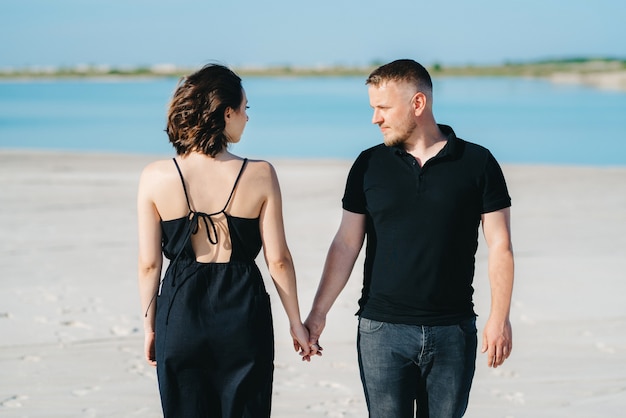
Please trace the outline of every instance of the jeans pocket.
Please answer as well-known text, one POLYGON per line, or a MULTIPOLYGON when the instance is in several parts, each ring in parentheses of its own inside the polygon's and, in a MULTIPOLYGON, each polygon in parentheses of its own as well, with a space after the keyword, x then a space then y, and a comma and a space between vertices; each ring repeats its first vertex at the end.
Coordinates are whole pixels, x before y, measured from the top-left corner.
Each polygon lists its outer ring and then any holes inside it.
POLYGON ((477 334, 476 320, 474 317, 463 321, 457 325, 458 329, 466 336, 473 336, 477 334))
POLYGON ((372 320, 365 318, 361 317, 359 320, 359 331, 363 333, 373 333, 379 330, 383 327, 384 323, 379 321, 372 320))

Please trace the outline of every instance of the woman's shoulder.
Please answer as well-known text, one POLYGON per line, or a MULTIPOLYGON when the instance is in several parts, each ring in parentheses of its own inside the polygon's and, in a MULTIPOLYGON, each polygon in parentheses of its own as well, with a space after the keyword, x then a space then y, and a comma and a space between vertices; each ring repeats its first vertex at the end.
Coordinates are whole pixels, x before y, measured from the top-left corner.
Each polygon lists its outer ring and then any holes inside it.
POLYGON ((275 170, 273 166, 270 162, 264 160, 254 159, 248 159, 247 161, 246 170, 252 173, 257 177, 259 176, 264 177, 275 176, 275 170))
POLYGON ((263 194, 272 193, 278 186, 279 181, 278 176, 274 167, 271 163, 265 160, 255 159, 248 159, 246 165, 242 178, 242 181, 249 187, 263 194))
POLYGON ((176 172, 174 164, 172 160, 168 159, 169 160, 160 160, 154 161, 146 165, 142 170, 140 180, 146 182, 146 181, 155 182, 161 182, 166 178, 174 176, 176 172))
POLYGON ((144 172, 150 172, 157 173, 171 170, 174 165, 173 159, 165 159, 153 161, 147 164, 143 169, 144 172))

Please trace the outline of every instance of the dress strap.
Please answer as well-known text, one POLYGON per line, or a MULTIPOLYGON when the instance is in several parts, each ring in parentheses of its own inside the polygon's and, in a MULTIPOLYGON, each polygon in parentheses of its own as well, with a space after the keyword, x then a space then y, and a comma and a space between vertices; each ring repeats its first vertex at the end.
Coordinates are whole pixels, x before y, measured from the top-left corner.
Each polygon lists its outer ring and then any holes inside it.
POLYGON ((176 160, 176 158, 172 158, 179 174, 184 192, 190 213, 192 211, 185 183, 182 172, 176 160))
MULTIPOLYGON (((175 158, 172 158, 180 176, 187 203, 190 211, 188 217, 190 222, 189 227, 184 237, 182 246, 179 251, 169 264, 172 266, 172 287, 177 286, 175 281, 177 264, 178 259, 183 252, 188 241, 192 235, 197 233, 199 225, 199 219, 203 219, 209 242, 215 245, 218 243, 218 235, 216 226, 212 218, 212 216, 225 212, 231 200, 237 185, 242 175, 248 160, 247 158, 244 159, 242 165, 225 206, 220 212, 210 214, 194 211, 191 208, 189 199, 183 176, 179 166, 175 158)), ((165 276, 160 279, 158 288, 151 300, 146 311, 145 316, 147 317, 149 308, 157 296, 161 294, 162 287, 165 276)), ((166 318, 167 323, 172 305, 171 301, 166 318)))
POLYGON ((230 194, 228 199, 224 207, 221 212, 225 212, 231 200, 236 188, 239 181, 243 173, 243 172, 248 160, 247 158, 244 158, 242 165, 237 177, 230 194))

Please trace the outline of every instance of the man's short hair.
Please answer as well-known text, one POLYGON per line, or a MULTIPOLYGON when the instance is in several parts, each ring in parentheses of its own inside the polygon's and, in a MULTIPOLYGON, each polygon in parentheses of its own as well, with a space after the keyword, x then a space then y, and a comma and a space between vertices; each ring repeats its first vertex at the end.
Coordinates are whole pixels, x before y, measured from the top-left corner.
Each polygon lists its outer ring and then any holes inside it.
POLYGON ((432 95, 432 80, 426 68, 414 60, 408 59, 399 59, 379 67, 370 74, 366 81, 365 85, 379 86, 384 83, 389 81, 402 82, 406 82, 413 85, 420 91, 428 95, 432 95))

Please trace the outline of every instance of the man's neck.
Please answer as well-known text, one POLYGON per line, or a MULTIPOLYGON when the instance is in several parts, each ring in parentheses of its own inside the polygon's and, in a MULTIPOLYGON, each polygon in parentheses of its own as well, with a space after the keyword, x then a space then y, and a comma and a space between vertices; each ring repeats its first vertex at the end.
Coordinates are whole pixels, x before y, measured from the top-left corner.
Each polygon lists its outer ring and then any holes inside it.
POLYGON ((403 143, 403 147, 405 151, 413 156, 421 167, 427 161, 435 156, 443 149, 447 142, 447 138, 440 130, 438 126, 435 123, 433 126, 429 126, 428 129, 423 129, 416 131, 412 137, 403 143))

